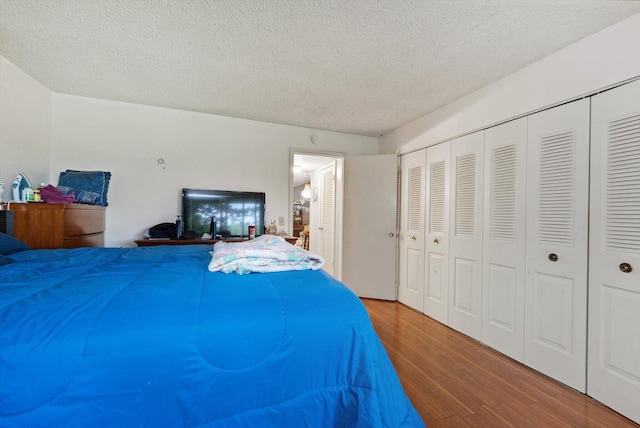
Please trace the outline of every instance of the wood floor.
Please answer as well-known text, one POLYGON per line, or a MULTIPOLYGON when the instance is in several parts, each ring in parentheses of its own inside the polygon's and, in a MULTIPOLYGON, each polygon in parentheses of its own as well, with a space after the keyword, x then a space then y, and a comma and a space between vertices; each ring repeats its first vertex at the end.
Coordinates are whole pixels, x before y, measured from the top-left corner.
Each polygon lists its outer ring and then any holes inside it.
POLYGON ((638 425, 590 398, 558 383, 462 334, 455 331, 397 302, 363 299, 375 328, 385 347, 397 371, 406 393, 429 428, 444 427, 604 427, 610 428, 639 427, 638 425))

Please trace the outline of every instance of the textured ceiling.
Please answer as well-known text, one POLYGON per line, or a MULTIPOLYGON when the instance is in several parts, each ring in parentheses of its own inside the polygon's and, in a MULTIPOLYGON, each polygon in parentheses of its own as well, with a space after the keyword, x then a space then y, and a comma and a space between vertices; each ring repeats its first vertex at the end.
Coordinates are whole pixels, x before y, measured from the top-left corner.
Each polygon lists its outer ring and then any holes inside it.
POLYGON ((0 0, 0 54, 54 92, 180 109, 371 136, 379 136, 532 63, 568 45, 640 11, 640 2, 592 0, 487 0, 483 1, 419 0, 211 0, 0 0))

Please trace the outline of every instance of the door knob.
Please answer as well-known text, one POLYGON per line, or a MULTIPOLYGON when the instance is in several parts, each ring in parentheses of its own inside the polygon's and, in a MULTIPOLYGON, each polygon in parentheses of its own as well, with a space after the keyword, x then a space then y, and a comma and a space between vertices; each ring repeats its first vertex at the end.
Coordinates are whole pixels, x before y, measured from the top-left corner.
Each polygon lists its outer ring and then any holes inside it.
POLYGON ((433 241, 435 245, 438 245, 439 244, 439 240, 436 238, 437 239, 433 239, 435 240, 433 241))
POLYGON ((415 236, 411 236, 411 240, 414 241, 416 240, 416 237, 415 236))
POLYGON ((394 233, 390 232, 389 235, 389 237, 393 238, 395 235, 394 233))
POLYGON ((633 270, 632 266, 628 263, 622 263, 619 265, 619 269, 624 273, 629 273, 633 270))
POLYGON ((558 261, 559 257, 554 253, 552 253, 548 255, 548 259, 553 262, 554 262, 558 261))

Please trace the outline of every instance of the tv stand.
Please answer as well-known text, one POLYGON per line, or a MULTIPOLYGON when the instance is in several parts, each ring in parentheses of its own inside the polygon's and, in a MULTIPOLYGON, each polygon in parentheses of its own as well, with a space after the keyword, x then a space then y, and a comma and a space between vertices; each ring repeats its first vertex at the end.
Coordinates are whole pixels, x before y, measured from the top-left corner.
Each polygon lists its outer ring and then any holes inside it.
MULTIPOLYGON (((147 246, 170 245, 170 246, 183 245, 212 245, 221 240, 219 239, 212 240, 212 239, 179 240, 171 239, 144 239, 142 240, 134 240, 135 244, 139 247, 147 246)), ((295 245, 298 238, 289 236, 285 236, 284 239, 291 244, 295 245)), ((242 242, 249 241, 246 239, 225 239, 221 241, 230 243, 237 242, 242 242)))
POLYGON ((208 245, 212 245, 220 240, 214 240, 209 239, 207 240, 200 239, 190 240, 162 239, 144 239, 140 240, 136 240, 134 241, 138 247, 147 246, 169 245, 173 246, 180 245, 192 245, 197 244, 208 245))

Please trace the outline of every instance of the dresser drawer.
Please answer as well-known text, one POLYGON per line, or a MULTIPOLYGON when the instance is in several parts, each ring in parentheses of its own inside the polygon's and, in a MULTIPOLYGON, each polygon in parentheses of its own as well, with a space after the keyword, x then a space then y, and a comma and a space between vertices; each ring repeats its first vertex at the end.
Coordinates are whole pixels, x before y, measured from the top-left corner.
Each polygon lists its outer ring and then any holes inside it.
POLYGON ((65 238, 63 241, 63 248, 69 249, 83 247, 104 247, 104 233, 95 233, 97 234, 86 235, 69 238, 65 238))
POLYGON ((63 234, 64 238, 68 238, 91 234, 100 233, 104 231, 105 219, 105 211, 103 207, 85 206, 79 205, 67 208, 64 213, 63 220, 63 234))

